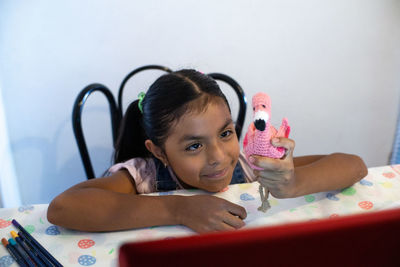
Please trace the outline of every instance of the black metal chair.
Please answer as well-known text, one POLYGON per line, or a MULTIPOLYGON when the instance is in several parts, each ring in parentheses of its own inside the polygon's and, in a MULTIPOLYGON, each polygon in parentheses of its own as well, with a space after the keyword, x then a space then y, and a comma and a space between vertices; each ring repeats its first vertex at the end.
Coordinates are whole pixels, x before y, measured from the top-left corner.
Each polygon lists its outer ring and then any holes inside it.
MULTIPOLYGON (((123 111, 122 102, 124 89, 127 82, 135 75, 140 72, 147 70, 160 70, 171 74, 172 70, 166 67, 158 65, 148 65, 138 68, 129 73, 123 80, 118 91, 118 105, 116 102, 111 91, 104 85, 95 83, 87 86, 78 94, 73 107, 72 118, 73 130, 85 171, 88 180, 95 178, 95 175, 82 128, 82 121, 81 119, 84 106, 88 98, 92 93, 97 92, 103 93, 109 104, 109 109, 110 113, 113 143, 115 143, 118 137, 118 133, 119 125, 123 116, 123 111)), ((233 79, 225 74, 217 73, 210 73, 209 76, 218 81, 218 80, 226 83, 234 89, 239 101, 239 110, 236 122, 236 131, 239 139, 240 138, 246 113, 246 100, 244 92, 240 85, 233 79)))
POLYGON ((234 90, 238 98, 239 102, 239 110, 237 118, 235 124, 235 128, 238 138, 239 139, 240 139, 244 122, 246 113, 246 99, 245 94, 241 86, 232 78, 224 74, 218 73, 211 73, 207 75, 211 76, 214 80, 219 80, 224 82, 231 86, 234 90))

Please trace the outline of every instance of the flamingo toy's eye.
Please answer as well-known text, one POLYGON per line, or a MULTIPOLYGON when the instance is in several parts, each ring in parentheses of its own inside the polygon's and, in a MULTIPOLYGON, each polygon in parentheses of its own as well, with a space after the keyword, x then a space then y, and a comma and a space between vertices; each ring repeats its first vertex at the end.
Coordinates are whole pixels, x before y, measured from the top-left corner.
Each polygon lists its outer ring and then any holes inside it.
POLYGON ((266 108, 266 106, 264 105, 261 106, 264 108, 266 108))
POLYGON ((255 107, 253 107, 253 111, 255 111, 255 107))

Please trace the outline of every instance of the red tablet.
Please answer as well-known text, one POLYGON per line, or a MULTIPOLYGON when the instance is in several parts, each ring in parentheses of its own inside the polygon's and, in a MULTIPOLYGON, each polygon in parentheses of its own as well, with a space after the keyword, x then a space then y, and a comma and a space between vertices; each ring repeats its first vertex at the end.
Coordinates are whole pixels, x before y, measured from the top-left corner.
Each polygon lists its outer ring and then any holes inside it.
POLYGON ((247 229, 198 235, 161 240, 142 242, 126 243, 119 248, 119 262, 121 267, 134 266, 251 266, 355 266, 400 266, 400 209, 393 209, 347 216, 274 226, 247 229))

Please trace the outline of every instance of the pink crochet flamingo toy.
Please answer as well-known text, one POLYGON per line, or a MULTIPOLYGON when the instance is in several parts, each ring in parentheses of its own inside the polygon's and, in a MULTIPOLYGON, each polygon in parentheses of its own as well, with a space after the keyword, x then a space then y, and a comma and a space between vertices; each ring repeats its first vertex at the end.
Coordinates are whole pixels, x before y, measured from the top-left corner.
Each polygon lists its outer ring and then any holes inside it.
MULTIPOLYGON (((253 169, 260 170, 262 169, 250 163, 249 159, 250 155, 258 155, 273 158, 282 158, 286 152, 283 147, 276 147, 271 144, 271 140, 275 137, 288 137, 290 132, 290 127, 287 118, 283 118, 280 128, 277 130, 272 126, 270 121, 271 115, 271 104, 270 97, 265 93, 258 93, 252 97, 253 117, 253 121, 249 126, 243 142, 243 149, 249 164, 253 169)), ((271 207, 268 201, 269 190, 260 184, 259 189, 262 203, 258 210, 265 212, 271 207)))

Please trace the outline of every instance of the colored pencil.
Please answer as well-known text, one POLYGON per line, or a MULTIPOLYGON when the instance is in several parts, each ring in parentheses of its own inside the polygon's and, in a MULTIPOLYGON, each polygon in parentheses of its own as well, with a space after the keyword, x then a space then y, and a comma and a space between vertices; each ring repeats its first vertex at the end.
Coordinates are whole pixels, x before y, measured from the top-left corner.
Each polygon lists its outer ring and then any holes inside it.
POLYGON ((14 260, 16 261, 19 266, 23 267, 27 266, 23 261, 22 257, 12 248, 8 241, 4 238, 1 239, 2 243, 5 247, 14 260))
POLYGON ((32 236, 14 219, 12 220, 12 224, 22 232, 26 238, 27 239, 29 239, 36 249, 40 250, 49 260, 49 261, 57 267, 61 267, 64 266, 60 264, 44 247, 32 236))
POLYGON ((14 239, 24 250, 28 255, 33 262, 35 264, 39 267, 45 267, 44 263, 36 256, 33 252, 23 241, 17 234, 15 231, 10 231, 11 235, 14 239))
POLYGON ((16 255, 20 255, 19 256, 22 260, 21 259, 21 263, 24 263, 25 266, 31 266, 26 260, 26 259, 23 254, 22 256, 20 249, 17 246, 15 240, 11 238, 8 239, 8 240, 10 247, 16 255))
POLYGON ((20 255, 23 259, 27 266, 31 267, 35 267, 35 265, 32 260, 29 256, 22 248, 19 244, 17 244, 15 240, 13 238, 9 238, 8 241, 12 247, 16 248, 15 249, 20 255))
POLYGON ((45 266, 51 266, 49 267, 55 266, 48 260, 45 255, 32 244, 30 240, 28 240, 24 234, 20 231, 19 230, 18 235, 23 241, 39 259, 43 262, 45 266))

